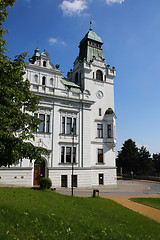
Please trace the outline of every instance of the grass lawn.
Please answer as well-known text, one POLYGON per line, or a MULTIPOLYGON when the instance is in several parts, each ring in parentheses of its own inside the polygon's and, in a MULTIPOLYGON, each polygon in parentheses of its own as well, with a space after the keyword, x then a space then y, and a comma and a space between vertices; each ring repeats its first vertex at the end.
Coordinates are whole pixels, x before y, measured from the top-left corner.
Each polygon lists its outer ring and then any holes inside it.
POLYGON ((109 240, 140 240, 138 239, 147 240, 160 240, 160 224, 141 215, 125 208, 110 200, 98 198, 81 198, 61 195, 50 191, 44 191, 21 188, 0 188, 0 240, 39 240, 73 240, 71 239, 80 240, 88 240, 92 239, 109 240))
POLYGON ((140 203, 145 204, 152 207, 156 207, 156 208, 160 209, 160 198, 133 198, 130 200, 133 200, 140 203))

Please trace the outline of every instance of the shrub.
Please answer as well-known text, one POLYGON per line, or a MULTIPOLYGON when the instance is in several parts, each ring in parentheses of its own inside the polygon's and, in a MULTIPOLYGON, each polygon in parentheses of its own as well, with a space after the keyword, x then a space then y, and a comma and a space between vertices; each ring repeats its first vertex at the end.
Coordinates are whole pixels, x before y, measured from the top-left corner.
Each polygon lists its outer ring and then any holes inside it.
POLYGON ((41 178, 39 182, 40 188, 43 189, 50 189, 52 185, 52 182, 50 178, 41 178))

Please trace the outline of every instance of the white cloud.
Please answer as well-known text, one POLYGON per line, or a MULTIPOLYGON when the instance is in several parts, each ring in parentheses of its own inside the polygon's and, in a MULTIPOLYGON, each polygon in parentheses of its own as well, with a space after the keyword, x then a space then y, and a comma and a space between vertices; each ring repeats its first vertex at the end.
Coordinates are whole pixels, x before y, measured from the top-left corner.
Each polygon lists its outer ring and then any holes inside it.
POLYGON ((57 43, 65 46, 67 44, 63 41, 60 41, 56 38, 49 38, 48 40, 51 46, 52 45, 57 44, 57 43))
POLYGON ((52 45, 54 44, 57 43, 57 39, 55 38, 49 38, 49 40, 48 40, 51 46, 52 45))
POLYGON ((64 14, 64 15, 68 15, 70 16, 75 14, 80 15, 82 11, 83 11, 88 8, 86 1, 87 0, 64 0, 60 6, 64 14))
POLYGON ((125 1, 123 0, 106 0, 106 4, 111 5, 114 3, 118 3, 121 4, 125 1))

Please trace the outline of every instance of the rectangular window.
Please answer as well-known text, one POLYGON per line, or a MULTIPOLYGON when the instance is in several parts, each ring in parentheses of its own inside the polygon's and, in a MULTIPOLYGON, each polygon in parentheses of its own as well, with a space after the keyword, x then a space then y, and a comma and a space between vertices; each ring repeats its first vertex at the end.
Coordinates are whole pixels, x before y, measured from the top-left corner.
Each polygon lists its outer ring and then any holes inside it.
POLYGON ((72 175, 71 178, 71 182, 72 180, 71 185, 71 187, 73 182, 73 187, 77 187, 77 175, 72 175))
POLYGON ((42 120, 42 121, 39 126, 39 130, 40 132, 44 132, 45 130, 45 115, 43 114, 39 114, 39 119, 42 120))
POLYGON ((99 185, 103 185, 104 183, 104 174, 99 174, 99 185))
POLYGON ((69 147, 61 146, 61 157, 60 162, 62 163, 66 163, 64 164, 68 163, 72 163, 73 160, 73 163, 76 163, 76 147, 69 147))
POLYGON ((71 147, 66 147, 66 163, 71 163, 71 147))
POLYGON ((110 138, 112 137, 111 129, 111 125, 107 125, 107 137, 110 138))
POLYGON ((67 118, 67 134, 71 134, 72 124, 72 118, 68 117, 67 118))
POLYGON ((73 147, 73 163, 76 163, 76 147, 73 147))
MULTIPOLYGON (((34 115, 37 119, 38 117, 38 113, 34 113, 34 115)), ((32 131, 37 132, 37 128, 36 128, 32 131)))
POLYGON ((99 108, 99 116, 101 116, 102 115, 101 108, 99 108))
POLYGON ((99 138, 103 138, 103 124, 97 124, 97 137, 99 138))
POLYGON ((67 175, 61 175, 61 187, 67 187, 67 175))
POLYGON ((98 149, 98 163, 103 163, 103 149, 98 149))
POLYGON ((61 163, 64 163, 65 153, 65 147, 61 147, 61 163))
POLYGON ((47 115, 46 126, 46 132, 49 133, 50 129, 50 115, 47 115))
POLYGON ((65 117, 62 117, 62 134, 65 134, 65 117))
POLYGON ((73 131, 76 136, 76 118, 73 118, 73 131))

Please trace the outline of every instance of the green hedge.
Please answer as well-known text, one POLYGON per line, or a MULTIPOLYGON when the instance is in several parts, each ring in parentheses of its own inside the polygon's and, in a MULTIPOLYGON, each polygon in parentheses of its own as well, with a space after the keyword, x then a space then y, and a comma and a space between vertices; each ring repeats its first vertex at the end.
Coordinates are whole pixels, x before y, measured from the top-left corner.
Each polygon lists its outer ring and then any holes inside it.
POLYGON ((52 182, 50 178, 41 178, 39 182, 40 188, 43 189, 50 189, 52 185, 52 182))

